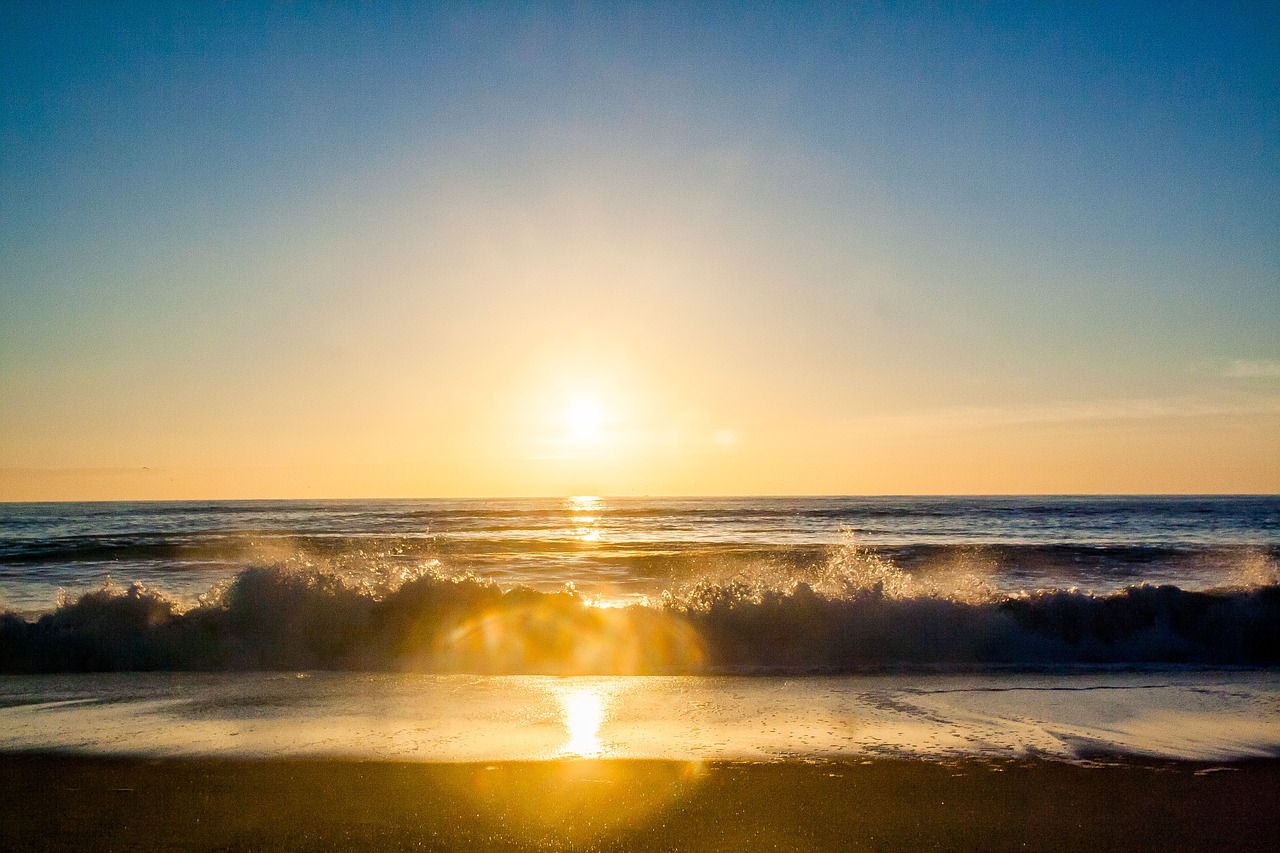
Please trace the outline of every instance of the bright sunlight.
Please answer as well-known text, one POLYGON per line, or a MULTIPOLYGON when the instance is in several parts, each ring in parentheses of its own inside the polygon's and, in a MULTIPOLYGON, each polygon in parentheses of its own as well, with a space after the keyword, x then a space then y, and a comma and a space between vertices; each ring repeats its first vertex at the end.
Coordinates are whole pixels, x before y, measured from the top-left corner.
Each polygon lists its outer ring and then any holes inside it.
POLYGON ((581 399, 572 402, 566 414, 566 418, 571 438, 578 443, 591 443, 596 441, 601 437, 604 420, 604 413, 598 404, 591 400, 581 399))
POLYGON ((599 736, 599 731, 605 715, 604 698, 597 692, 586 690, 577 690, 560 695, 559 699, 563 707, 564 722, 569 738, 563 752, 580 756, 592 756, 600 753, 602 746, 599 736))

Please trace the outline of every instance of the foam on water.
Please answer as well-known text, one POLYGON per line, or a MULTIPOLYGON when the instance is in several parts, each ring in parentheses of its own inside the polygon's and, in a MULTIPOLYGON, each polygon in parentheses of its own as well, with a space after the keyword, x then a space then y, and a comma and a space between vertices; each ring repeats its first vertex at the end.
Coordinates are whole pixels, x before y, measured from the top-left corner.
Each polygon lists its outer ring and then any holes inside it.
POLYGON ((1116 755, 1215 761, 1280 755, 1280 676, 1273 672, 1092 673, 1045 675, 1022 674, 857 676, 840 678, 439 676, 365 673, 145 674, 11 677, 0 681, 0 750, 40 750, 156 756, 337 757, 440 761, 543 760, 565 758, 652 758, 686 760, 765 760, 841 758, 851 756, 943 759, 970 756, 1001 758, 1035 756, 1077 761, 1116 755))
POLYGON ((158 755, 335 755, 453 761, 587 756, 692 759, 766 759, 892 755, 917 757, 1041 755, 1076 760, 1109 753, 1219 760, 1277 754, 1280 731, 1280 497, 1233 498, 951 498, 287 502, 180 504, 0 505, 0 715, 0 750, 49 749, 158 755))
POLYGON ((1142 583, 1175 585, 1188 591, 1230 585, 1247 565, 1272 573, 1280 552, 1280 497, 1086 498, 781 498, 143 503, 69 504, 0 504, 0 602, 29 617, 50 609, 60 587, 72 597, 99 587, 109 576, 124 584, 136 580, 187 603, 246 568, 286 565, 352 576, 418 571, 430 565, 452 574, 474 573, 501 584, 554 592, 570 581, 585 594, 630 601, 701 581, 717 583, 768 576, 813 583, 849 534, 920 581, 949 573, 976 575, 1002 594, 1073 588, 1104 594, 1142 583))
POLYGON ((0 617, 0 672, 162 670, 344 670, 552 674, 696 674, 714 672, 848 672, 897 667, 1053 666, 1083 664, 1183 664, 1272 666, 1280 664, 1280 585, 1196 591, 1141 585, 1104 595, 1058 590, 1011 596, 996 593, 972 575, 920 581, 874 553, 851 546, 836 552, 810 581, 771 577, 694 583, 643 604, 601 608, 571 588, 552 594, 466 576, 447 576, 433 569, 357 580, 322 570, 285 567, 246 569, 189 607, 141 584, 90 592, 32 621, 10 614, 0 617))

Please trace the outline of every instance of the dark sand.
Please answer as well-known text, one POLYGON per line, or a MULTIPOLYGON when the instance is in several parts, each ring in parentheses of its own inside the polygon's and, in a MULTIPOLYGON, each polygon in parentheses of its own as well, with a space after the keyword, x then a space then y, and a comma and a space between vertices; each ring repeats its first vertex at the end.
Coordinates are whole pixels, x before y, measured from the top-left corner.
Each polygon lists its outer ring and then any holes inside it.
POLYGON ((1274 850, 1280 842, 1280 760, 1213 765, 1124 762, 1090 768, 1046 761, 937 763, 894 760, 758 764, 607 761, 483 764, 440 764, 339 761, 205 761, 0 755, 0 847, 7 850, 305 850, 388 849, 437 850, 595 849, 608 850, 1090 850, 1274 850))

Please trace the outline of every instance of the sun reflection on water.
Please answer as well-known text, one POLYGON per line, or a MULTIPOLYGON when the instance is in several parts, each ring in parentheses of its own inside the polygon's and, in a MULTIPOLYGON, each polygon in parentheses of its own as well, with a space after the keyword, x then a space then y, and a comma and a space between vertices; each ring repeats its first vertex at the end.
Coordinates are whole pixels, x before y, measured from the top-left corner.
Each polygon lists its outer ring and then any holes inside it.
POLYGON ((597 496, 581 495, 568 498, 566 502, 571 515, 571 520, 573 524, 572 535, 577 539, 583 542, 595 542, 600 540, 601 534, 599 527, 600 519, 598 513, 603 507, 603 500, 597 496))
POLYGON ((601 535, 597 525, 598 519, 594 517, 584 517, 575 520, 579 523, 573 530, 573 535, 581 541, 588 542, 600 541, 601 535))

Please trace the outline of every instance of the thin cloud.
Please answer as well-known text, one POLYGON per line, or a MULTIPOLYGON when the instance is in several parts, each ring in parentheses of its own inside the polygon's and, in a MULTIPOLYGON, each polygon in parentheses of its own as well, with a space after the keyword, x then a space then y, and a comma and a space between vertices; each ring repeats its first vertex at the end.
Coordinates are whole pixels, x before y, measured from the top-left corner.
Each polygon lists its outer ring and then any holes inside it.
POLYGON ((1223 375, 1232 378, 1280 378, 1280 361, 1274 360, 1250 360, 1239 359, 1232 361, 1223 375))
POLYGON ((1280 397, 1271 396, 1226 400, 1187 396, 1170 398, 1126 399, 1095 401, 1070 401, 997 407, 957 407, 862 419, 861 425, 895 430, 974 429, 1018 425, 1171 419, 1224 416, 1280 415, 1280 397))

